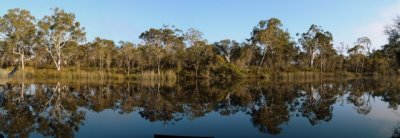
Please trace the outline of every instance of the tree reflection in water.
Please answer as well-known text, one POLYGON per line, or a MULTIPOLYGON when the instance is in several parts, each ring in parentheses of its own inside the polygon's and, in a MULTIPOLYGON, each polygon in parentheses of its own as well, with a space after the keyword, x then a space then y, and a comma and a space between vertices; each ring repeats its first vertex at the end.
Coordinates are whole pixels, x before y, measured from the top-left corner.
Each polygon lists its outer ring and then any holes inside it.
MULTIPOLYGON (((275 135, 282 132, 282 124, 288 123, 293 116, 302 116, 309 120, 311 126, 330 121, 333 117, 333 104, 346 102, 353 105, 354 109, 357 113, 367 115, 371 110, 371 99, 377 97, 389 104, 388 108, 396 109, 400 101, 400 87, 395 82, 378 80, 351 80, 344 82, 330 82, 288 83, 280 82, 270 83, 237 81, 217 82, 200 81, 196 82, 183 82, 178 85, 173 83, 157 82, 94 84, 48 83, 9 83, 0 86, 0 131, 10 137, 28 137, 30 133, 37 132, 44 136, 65 137, 73 137, 79 130, 86 118, 86 111, 100 112, 107 109, 111 109, 121 114, 127 114, 137 111, 143 119, 153 122, 161 122, 165 124, 172 124, 185 118, 193 120, 206 115, 211 112, 217 112, 221 115, 228 116, 240 112, 245 113, 250 116, 250 120, 259 131, 275 135)), ((393 136, 398 135, 399 128, 395 128, 393 136)))

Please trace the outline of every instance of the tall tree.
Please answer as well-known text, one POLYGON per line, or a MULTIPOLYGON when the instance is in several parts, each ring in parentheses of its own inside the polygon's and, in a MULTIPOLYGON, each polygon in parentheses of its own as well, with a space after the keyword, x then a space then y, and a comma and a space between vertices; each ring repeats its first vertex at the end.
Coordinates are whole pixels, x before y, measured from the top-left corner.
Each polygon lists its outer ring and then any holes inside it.
POLYGON ((67 43, 66 43, 64 48, 63 51, 64 54, 63 57, 64 60, 63 61, 66 65, 71 66, 75 66, 79 67, 81 63, 85 61, 85 55, 86 49, 83 48, 88 48, 78 44, 77 42, 71 41, 67 43))
POLYGON ((239 66, 240 67, 248 69, 248 67, 255 63, 256 59, 256 57, 254 53, 254 51, 251 44, 245 43, 241 43, 240 46, 239 50, 235 51, 234 53, 235 65, 239 66))
POLYGON ((94 41, 90 45, 90 53, 93 57, 96 63, 100 68, 102 71, 105 66, 107 70, 110 70, 111 65, 115 54, 116 54, 116 50, 115 43, 111 40, 104 39, 97 37, 96 37, 94 41))
POLYGON ((43 45, 48 53, 49 53, 57 69, 57 71, 61 71, 62 57, 62 50, 68 41, 73 41, 80 42, 85 40, 85 35, 84 28, 80 27, 80 23, 75 20, 75 15, 71 13, 67 13, 63 10, 56 8, 53 10, 54 14, 50 16, 46 16, 41 20, 40 20, 38 25, 40 29, 40 33, 42 40, 43 45))
MULTIPOLYGON (((314 67, 314 61, 318 53, 324 52, 332 52, 333 48, 331 43, 333 39, 331 33, 327 31, 322 30, 319 26, 313 24, 309 29, 307 32, 301 34, 301 35, 298 41, 302 46, 304 51, 305 51, 309 58, 309 67, 312 68, 314 67), (320 51, 323 50, 325 51, 320 51)), ((322 62, 323 58, 321 58, 322 62)), ((322 63, 321 66, 322 68, 322 63)))
POLYGON ((288 57, 284 57, 285 54, 292 54, 293 51, 295 51, 294 44, 295 43, 290 41, 290 35, 287 31, 282 28, 282 24, 280 20, 276 18, 272 18, 268 20, 264 20, 260 21, 258 25, 253 29, 251 38, 250 39, 253 44, 260 46, 261 58, 259 62, 259 68, 261 68, 265 63, 267 55, 269 55, 270 61, 269 59, 270 64, 274 67, 278 64, 282 64, 280 63, 283 62, 283 59, 288 57))
POLYGON ((357 65, 356 67, 356 73, 358 71, 364 72, 365 57, 366 58, 365 56, 370 56, 371 40, 367 37, 361 37, 357 39, 357 42, 355 42, 355 46, 353 48, 349 49, 349 54, 352 61, 353 59, 353 64, 357 65), (359 63, 361 67, 358 67, 358 66, 359 63), (357 69, 357 68, 361 68, 359 69, 357 69))
POLYGON ((193 28, 189 28, 185 34, 184 32, 184 37, 187 43, 187 45, 192 46, 196 43, 194 42, 201 41, 203 40, 203 33, 198 30, 197 30, 193 28))
POLYGON ((184 47, 184 37, 177 34, 176 33, 181 31, 168 26, 164 26, 163 28, 157 29, 152 28, 147 31, 143 32, 139 37, 140 39, 144 40, 145 44, 145 45, 150 47, 146 49, 151 49, 148 54, 152 55, 152 57, 155 57, 157 68, 158 75, 160 75, 161 71, 161 64, 163 59, 168 56, 173 57, 174 57, 177 52, 182 52, 182 51, 184 47))
POLYGON ((239 49, 239 43, 238 43, 234 40, 225 39, 215 43, 214 45, 217 49, 220 54, 224 57, 226 61, 230 63, 234 52, 239 49))
POLYGON ((139 50, 136 49, 133 43, 129 42, 127 42, 121 41, 120 44, 120 49, 119 49, 122 55, 123 67, 126 67, 127 69, 127 74, 129 75, 132 69, 135 65, 136 64, 138 64, 142 62, 142 58, 140 53, 139 50))
POLYGON ((385 33, 388 37, 388 44, 384 45, 382 48, 383 51, 386 57, 390 59, 392 63, 392 66, 399 70, 400 64, 400 16, 396 16, 398 17, 394 19, 394 23, 385 27, 385 33))
POLYGON ((367 37, 361 37, 359 38, 358 38, 356 43, 359 45, 362 45, 360 46, 364 47, 365 50, 362 52, 364 53, 368 56, 370 56, 371 52, 371 44, 372 44, 371 40, 367 37))
POLYGON ((0 32, 3 37, 4 35, 5 45, 5 49, 10 50, 9 52, 18 56, 20 61, 22 70, 24 70, 25 64, 26 56, 33 56, 33 47, 37 45, 36 41, 37 35, 36 37, 37 32, 35 24, 35 17, 31 15, 29 11, 17 8, 16 9, 12 9, 7 12, 3 17, 0 22, 0 32))
POLYGON ((211 60, 213 55, 212 51, 212 47, 205 42, 207 41, 198 41, 194 43, 194 45, 187 49, 187 57, 185 60, 187 61, 184 63, 188 64, 186 66, 195 70, 195 77, 198 78, 198 73, 201 68, 207 68, 208 65, 210 60, 211 60))
POLYGON ((354 68, 354 70, 356 73, 364 71, 363 70, 363 63, 364 55, 363 56, 364 47, 362 45, 358 45, 358 44, 348 50, 349 57, 350 57, 349 61, 353 66, 351 68, 355 67, 354 68))
POLYGON ((340 42, 340 46, 337 46, 337 51, 339 55, 339 67, 340 71, 343 71, 343 65, 345 57, 344 53, 347 51, 348 47, 347 45, 346 47, 344 42, 340 42))
POLYGON ((333 37, 331 33, 327 31, 323 31, 317 35, 319 51, 320 71, 325 71, 327 67, 327 65, 331 66, 332 70, 334 67, 333 68, 333 63, 332 61, 337 54, 335 49, 333 47, 333 37))

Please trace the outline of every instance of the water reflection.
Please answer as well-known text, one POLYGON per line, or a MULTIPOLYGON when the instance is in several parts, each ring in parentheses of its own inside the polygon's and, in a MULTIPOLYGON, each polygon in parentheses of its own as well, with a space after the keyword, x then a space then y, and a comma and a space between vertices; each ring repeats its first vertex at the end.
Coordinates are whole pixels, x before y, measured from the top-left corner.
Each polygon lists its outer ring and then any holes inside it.
MULTIPOLYGON (((173 125, 183 119, 195 120, 212 112, 216 112, 223 116, 229 116, 239 112, 248 115, 250 123, 260 132, 277 135, 285 131, 281 125, 286 124, 294 117, 305 117, 311 125, 316 125, 331 121, 334 117, 334 104, 350 104, 357 113, 363 115, 369 114, 372 109, 372 100, 381 100, 387 103, 389 109, 397 110, 400 99, 400 86, 394 81, 361 79, 347 81, 300 83, 268 83, 243 81, 225 82, 212 82, 208 81, 171 83, 139 82, 140 83, 76 84, 58 82, 54 83, 8 83, 0 86, 0 131, 9 137, 27 137, 34 132, 44 136, 65 137, 74 137, 79 131, 80 127, 84 126, 87 112, 93 112, 100 113, 107 109, 111 109, 121 114, 128 114, 136 112, 143 118, 151 122, 160 122, 166 125, 173 125)), ((393 126, 393 137, 398 137, 400 132, 399 126, 393 126)))

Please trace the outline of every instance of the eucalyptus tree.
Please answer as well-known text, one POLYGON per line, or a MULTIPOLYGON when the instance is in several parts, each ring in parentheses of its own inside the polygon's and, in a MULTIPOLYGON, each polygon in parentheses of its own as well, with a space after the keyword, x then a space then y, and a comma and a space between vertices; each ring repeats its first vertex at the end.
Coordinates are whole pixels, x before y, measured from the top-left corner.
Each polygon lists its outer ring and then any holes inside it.
POLYGON ((87 47, 82 45, 80 45, 76 42, 72 41, 66 43, 64 48, 63 51, 64 54, 63 57, 64 60, 62 61, 68 66, 72 66, 81 67, 86 60, 86 55, 85 55, 87 51, 87 47))
POLYGON ((222 55, 225 59, 226 61, 230 63, 233 55, 236 50, 239 50, 239 43, 238 43, 234 40, 225 39, 215 43, 214 45, 218 51, 218 53, 222 55))
POLYGON ((321 66, 321 70, 322 70, 324 55, 325 53, 325 56, 337 53, 333 50, 333 46, 332 44, 333 38, 331 33, 327 31, 325 31, 318 26, 313 24, 309 29, 307 32, 301 34, 301 35, 298 41, 302 46, 303 50, 305 50, 307 55, 309 58, 309 67, 312 68, 314 67, 314 61, 316 57, 317 57, 319 53, 321 56, 320 64, 321 66))
POLYGON ((387 44, 381 47, 383 51, 385 56, 391 60, 392 67, 395 67, 397 70, 400 66, 400 16, 396 16, 398 17, 394 19, 394 23, 386 26, 385 29, 384 33, 388 36, 388 44, 387 44))
POLYGON ((184 34, 185 35, 183 35, 186 42, 188 46, 193 46, 197 41, 201 41, 205 40, 203 38, 203 33, 200 31, 193 28, 189 28, 184 34))
MULTIPOLYGON (((148 46, 150 50, 145 53, 151 55, 151 57, 155 58, 157 69, 158 75, 160 75, 161 71, 161 66, 163 59, 164 59, 169 56, 173 58, 173 60, 178 60, 183 57, 178 58, 174 58, 175 54, 183 52, 184 46, 184 37, 176 33, 181 31, 179 29, 175 29, 172 27, 164 26, 163 28, 157 29, 151 28, 148 30, 142 33, 139 37, 140 39, 144 40, 145 44, 145 46, 148 46)), ((176 63, 171 63, 174 64, 176 63)))
POLYGON ((189 28, 184 34, 184 39, 188 47, 186 49, 184 54, 186 58, 184 58, 184 63, 186 68, 193 69, 194 69, 195 73, 195 77, 197 80, 199 72, 201 68, 206 68, 205 66, 209 67, 208 66, 209 61, 211 60, 213 55, 213 51, 212 46, 211 46, 207 44, 208 42, 203 37, 203 33, 193 28, 189 28))
POLYGON ((94 41, 89 45, 90 49, 90 55, 92 56, 92 60, 94 60, 95 64, 99 66, 101 71, 102 70, 105 66, 107 70, 110 70, 112 62, 116 53, 116 49, 115 44, 112 40, 104 39, 97 37, 96 37, 94 41))
POLYGON ((142 65, 142 57, 141 52, 137 49, 133 43, 129 42, 127 42, 121 41, 120 44, 119 52, 121 53, 122 59, 121 57, 121 62, 123 62, 123 67, 125 67, 128 75, 129 75, 132 69, 135 65, 142 65))
POLYGON ((2 40, 0 38, 0 66, 2 67, 7 66, 7 61, 6 59, 8 58, 6 50, 7 50, 6 47, 6 43, 2 40))
MULTIPOLYGON (((0 52, 1 56, 3 56, 5 51, 5 43, 6 35, 4 33, 0 33, 0 52)), ((5 21, 1 16, 0 18, 0 32, 4 32, 5 30, 5 25, 4 27, 5 21)))
POLYGON ((185 41, 184 34, 182 30, 174 28, 174 26, 170 27, 167 26, 163 28, 162 32, 163 32, 165 47, 166 57, 165 55, 164 61, 169 67, 170 68, 175 68, 178 73, 182 70, 184 55, 186 45, 184 41, 185 41))
POLYGON ((245 43, 241 43, 240 46, 239 50, 235 51, 233 56, 235 60, 234 61, 235 65, 239 66, 240 67, 248 69, 248 67, 254 64, 255 64, 256 58, 257 57, 254 52, 254 49, 253 49, 251 44, 247 43, 243 42, 245 43))
POLYGON ((47 16, 40 20, 38 24, 39 28, 39 34, 42 39, 41 42, 44 47, 49 54, 53 61, 57 69, 57 71, 61 71, 62 57, 63 52, 62 50, 66 44, 71 41, 80 42, 85 41, 85 35, 84 28, 81 27, 79 22, 75 21, 75 15, 72 13, 68 13, 63 10, 56 8, 53 11, 53 15, 47 16))
POLYGON ((32 58, 34 53, 33 49, 37 44, 37 30, 35 24, 35 17, 31 15, 29 11, 17 8, 16 9, 12 9, 7 12, 0 20, 0 33, 3 38, 5 43, 3 48, 4 52, 9 52, 13 54, 18 56, 20 61, 22 70, 24 70, 25 66, 25 60, 32 58))
POLYGON ((269 61, 268 65, 269 64, 275 67, 280 65, 277 64, 282 64, 285 60, 285 55, 290 55, 291 59, 296 50, 294 46, 294 42, 290 40, 290 35, 288 31, 283 29, 282 26, 283 26, 280 20, 276 18, 270 18, 272 19, 260 21, 256 27, 254 27, 250 41, 254 44, 260 46, 261 58, 259 62, 259 69, 264 65, 265 61, 269 61), (269 60, 265 60, 265 58, 270 58, 269 60))
POLYGON ((363 46, 365 50, 365 51, 362 52, 364 53, 368 56, 370 56, 371 52, 371 44, 372 44, 371 40, 367 37, 361 37, 359 38, 358 38, 356 43, 359 45, 363 46))
POLYGON ((330 69, 330 71, 332 71, 331 69, 334 69, 336 64, 335 63, 334 58, 337 54, 335 49, 333 47, 333 37, 331 33, 327 31, 322 31, 322 33, 320 33, 317 35, 319 48, 320 70, 322 71, 326 71, 326 69, 330 69))
POLYGON ((207 41, 196 41, 193 46, 192 46, 188 48, 186 53, 187 55, 185 59, 186 60, 185 62, 186 66, 195 70, 195 78, 198 78, 198 73, 201 68, 207 68, 211 59, 212 59, 213 55, 213 51, 211 46, 207 44, 207 41))
POLYGON ((373 51, 370 56, 371 63, 370 64, 369 68, 368 68, 370 71, 382 73, 388 73, 392 71, 394 70, 392 69, 396 69, 396 66, 394 62, 393 61, 393 56, 392 58, 388 58, 388 55, 384 49, 380 49, 378 50, 373 50, 373 51))
POLYGON ((311 67, 312 68, 314 64, 314 60, 316 56, 318 48, 316 37, 317 33, 320 32, 320 28, 317 26, 313 24, 306 33, 301 34, 301 36, 298 41, 302 46, 303 48, 306 52, 309 57, 309 67, 311 67))
POLYGON ((149 55, 149 58, 155 58, 154 62, 155 60, 156 62, 158 75, 160 75, 160 71, 161 61, 164 56, 164 49, 163 51, 164 46, 162 40, 163 39, 162 32, 160 29, 156 29, 152 28, 147 31, 143 32, 139 37, 140 39, 144 40, 145 44, 148 48, 146 49, 150 49, 144 53, 149 55))
POLYGON ((349 62, 354 66, 350 67, 352 68, 354 67, 356 74, 357 72, 361 72, 363 71, 363 67, 364 55, 363 56, 364 47, 361 45, 356 44, 356 45, 348 50, 349 58, 350 56, 349 62), (359 67, 360 66, 362 67, 359 67))
POLYGON ((343 66, 345 58, 344 52, 345 53, 347 51, 348 47, 346 44, 346 47, 344 42, 340 42, 340 46, 337 46, 336 50, 337 50, 338 55, 339 53, 339 67, 340 71, 343 71, 343 66))
POLYGON ((356 70, 356 72, 359 71, 363 72, 364 70, 365 59, 366 57, 364 56, 370 56, 371 40, 367 37, 361 37, 357 39, 357 42, 355 42, 355 46, 352 48, 348 50, 349 54, 351 58, 352 59, 350 59, 353 64, 356 65, 356 70), (361 68, 359 69, 357 69, 357 68, 361 68), (357 67, 360 66, 362 67, 357 67), (358 65, 359 64, 361 65, 358 65))

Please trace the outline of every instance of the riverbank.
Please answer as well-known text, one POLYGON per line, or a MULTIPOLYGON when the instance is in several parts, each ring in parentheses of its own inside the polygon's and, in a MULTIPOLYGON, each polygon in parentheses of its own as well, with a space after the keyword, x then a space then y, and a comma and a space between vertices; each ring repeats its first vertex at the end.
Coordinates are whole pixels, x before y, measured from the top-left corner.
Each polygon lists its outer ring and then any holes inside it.
MULTIPOLYGON (((159 74, 155 71, 146 71, 134 73, 126 74, 128 73, 120 73, 117 69, 111 70, 82 69, 72 68, 65 68, 61 71, 57 71, 53 69, 38 69, 27 67, 24 71, 20 70, 16 72, 16 74, 10 79, 34 79, 79 81, 79 80, 90 81, 95 81, 106 82, 112 80, 117 81, 152 80, 150 81, 159 80, 167 81, 188 80, 197 80, 191 73, 181 73, 179 74, 172 70, 161 71, 159 74)), ((283 81, 287 82, 296 81, 304 81, 304 82, 316 80, 326 80, 349 79, 363 77, 371 77, 375 78, 384 77, 394 77, 398 75, 389 74, 370 73, 358 74, 347 72, 329 72, 307 71, 295 71, 293 72, 266 72, 262 73, 246 72, 243 73, 242 71, 240 75, 232 75, 233 73, 222 76, 208 75, 203 75, 208 73, 203 73, 199 79, 229 80, 242 79, 253 79, 271 81, 283 81)), ((6 68, 4 69, 0 69, 0 79, 8 79, 8 73, 11 72, 12 68, 6 68)))
MULTIPOLYGON (((37 69, 27 67, 24 71, 20 70, 15 73, 12 78, 43 79, 61 79, 72 80, 77 79, 94 80, 98 81, 105 80, 134 80, 143 79, 154 80, 158 79, 163 80, 176 80, 175 72, 171 71, 164 71, 159 75, 153 71, 145 71, 142 73, 138 73, 130 74, 120 73, 116 70, 109 71, 105 70, 101 70, 89 69, 91 70, 72 68, 64 68, 63 70, 59 71, 52 69, 37 69)), ((8 68, 4 69, 0 69, 0 79, 4 79, 8 78, 8 73, 12 71, 12 68, 8 68)))

